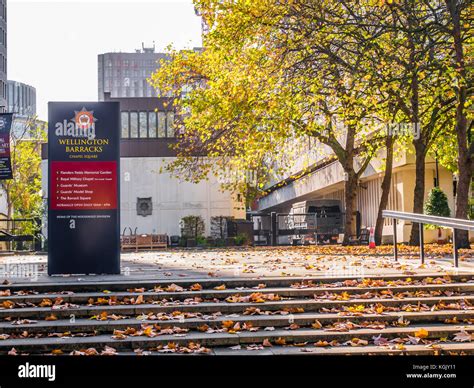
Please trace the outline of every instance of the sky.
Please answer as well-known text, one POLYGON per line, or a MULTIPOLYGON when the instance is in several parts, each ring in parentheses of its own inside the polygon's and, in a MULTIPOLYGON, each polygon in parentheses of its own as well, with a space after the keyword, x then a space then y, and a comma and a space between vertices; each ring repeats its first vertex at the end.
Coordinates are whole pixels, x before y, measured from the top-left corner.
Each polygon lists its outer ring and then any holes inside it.
POLYGON ((112 0, 51 0, 47 1, 33 0, 8 0, 7 19, 8 39, 7 43, 8 79, 23 82, 35 87, 37 94, 37 113, 40 119, 47 120, 47 101, 97 101, 97 55, 106 52, 132 52, 141 47, 143 41, 146 46, 152 46, 155 40, 156 51, 162 51, 171 43, 176 49, 197 47, 201 46, 200 18, 195 15, 192 0, 142 0, 138 1, 112 0))

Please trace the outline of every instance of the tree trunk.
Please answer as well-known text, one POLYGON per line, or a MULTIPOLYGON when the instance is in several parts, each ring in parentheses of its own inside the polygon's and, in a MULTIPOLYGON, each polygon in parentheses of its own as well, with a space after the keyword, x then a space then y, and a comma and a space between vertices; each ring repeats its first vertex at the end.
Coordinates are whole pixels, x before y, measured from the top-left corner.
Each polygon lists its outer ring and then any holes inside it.
POLYGON ((386 144, 386 152, 385 171, 383 180, 381 186, 382 191, 378 211, 375 229, 375 241, 376 245, 380 245, 382 241, 383 222, 382 211, 386 209, 388 202, 391 185, 392 176, 393 158, 393 139, 391 135, 387 133, 386 144))
MULTIPOLYGON (((415 142, 415 151, 416 155, 415 164, 415 171, 416 177, 415 177, 414 200, 413 213, 417 213, 422 214, 423 212, 424 199, 425 187, 425 160, 426 156, 425 147, 419 140, 415 142)), ((409 242, 410 245, 419 245, 419 223, 413 223, 409 242)))
MULTIPOLYGON (((469 191, 470 185, 472 177, 472 168, 471 163, 466 163, 464 157, 462 162, 461 155, 459 155, 458 163, 459 169, 459 176, 457 188, 456 193, 457 193, 456 200, 456 211, 455 216, 456 218, 467 219, 468 217, 469 191)), ((469 237, 468 231, 460 230, 456 230, 456 244, 458 248, 470 248, 469 237)))
MULTIPOLYGON (((463 48, 463 43, 461 35, 461 16, 457 1, 447 0, 446 4, 451 17, 452 29, 450 29, 454 43, 455 55, 454 59, 462 82, 459 82, 459 87, 454 89, 457 93, 456 112, 456 131, 458 150, 458 166, 459 176, 457 188, 456 205, 456 218, 467 219, 468 214, 469 190, 472 178, 472 171, 474 167, 473 157, 469 143, 468 133, 467 116, 465 106, 467 97, 466 82, 466 73, 463 48)), ((470 248, 468 231, 456 231, 456 245, 460 248, 470 248)))
POLYGON ((345 213, 344 232, 344 236, 343 245, 348 245, 351 236, 355 234, 355 226, 353 220, 353 214, 355 210, 356 204, 357 179, 354 169, 345 169, 345 173, 349 176, 345 182, 345 213))
POLYGON ((11 219, 13 215, 13 205, 9 189, 6 189, 5 191, 6 195, 7 213, 7 219, 11 219))

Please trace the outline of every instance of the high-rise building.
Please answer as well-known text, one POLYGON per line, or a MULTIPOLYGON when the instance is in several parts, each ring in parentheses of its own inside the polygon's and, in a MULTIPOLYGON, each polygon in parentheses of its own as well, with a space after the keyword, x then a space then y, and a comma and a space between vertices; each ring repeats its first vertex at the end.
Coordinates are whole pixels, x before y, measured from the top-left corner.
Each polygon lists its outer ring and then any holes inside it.
POLYGON ((17 81, 7 80, 7 102, 8 112, 14 113, 18 115, 27 116, 36 116, 36 89, 29 85, 17 81))
POLYGON ((99 101, 104 101, 107 94, 112 98, 143 97, 156 97, 158 92, 149 84, 147 80, 157 68, 161 59, 167 59, 169 55, 162 53, 155 53, 155 47, 147 48, 142 43, 142 49, 138 49, 133 53, 106 53, 98 55, 98 97, 99 101))
POLYGON ((6 99, 7 89, 7 0, 0 0, 0 112, 4 112, 7 111, 7 103, 6 99))

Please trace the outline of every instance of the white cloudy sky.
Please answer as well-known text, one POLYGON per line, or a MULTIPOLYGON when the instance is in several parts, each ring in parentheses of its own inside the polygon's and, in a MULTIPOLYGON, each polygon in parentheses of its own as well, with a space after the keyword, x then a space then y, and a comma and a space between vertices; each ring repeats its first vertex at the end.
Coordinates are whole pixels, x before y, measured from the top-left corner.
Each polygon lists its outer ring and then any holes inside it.
POLYGON ((142 0, 138 1, 112 0, 52 0, 48 1, 32 0, 8 0, 8 79, 24 82, 37 88, 37 109, 40 119, 47 119, 47 102, 66 100, 97 100, 97 55, 104 52, 131 51, 140 47, 143 41, 148 47, 155 41, 158 52, 170 44, 177 48, 201 46, 200 19, 194 13, 192 0, 142 0))

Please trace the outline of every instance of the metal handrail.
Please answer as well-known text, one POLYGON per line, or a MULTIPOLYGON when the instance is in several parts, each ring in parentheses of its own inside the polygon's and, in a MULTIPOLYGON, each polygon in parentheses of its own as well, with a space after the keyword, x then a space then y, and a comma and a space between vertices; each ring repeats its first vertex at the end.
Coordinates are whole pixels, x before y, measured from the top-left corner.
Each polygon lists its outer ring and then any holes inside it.
POLYGON ((391 218, 410 221, 417 223, 429 224, 444 227, 453 228, 461 230, 474 231, 474 221, 462 219, 443 217, 420 214, 414 213, 410 213, 395 211, 383 210, 383 217, 387 218, 391 218))
POLYGON ((402 220, 414 222, 419 224, 420 259, 422 264, 424 264, 424 244, 423 225, 426 224, 435 225, 441 227, 447 227, 453 229, 453 255, 455 268, 459 266, 459 260, 456 239, 456 230, 474 231, 474 221, 445 217, 434 216, 415 213, 411 213, 396 211, 384 210, 382 213, 382 217, 387 218, 391 218, 394 220, 393 225, 393 233, 394 255, 395 262, 398 260, 397 239, 397 220, 402 220))

